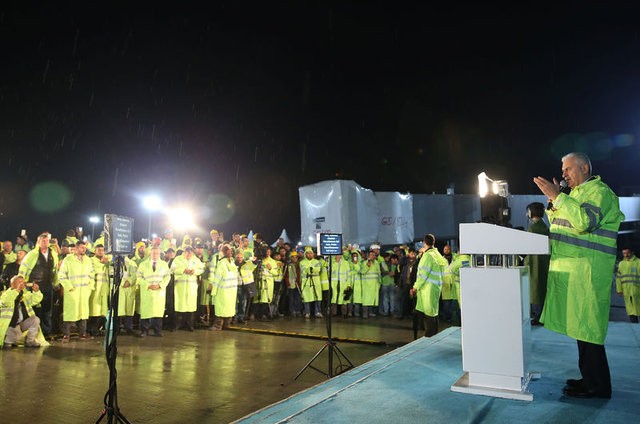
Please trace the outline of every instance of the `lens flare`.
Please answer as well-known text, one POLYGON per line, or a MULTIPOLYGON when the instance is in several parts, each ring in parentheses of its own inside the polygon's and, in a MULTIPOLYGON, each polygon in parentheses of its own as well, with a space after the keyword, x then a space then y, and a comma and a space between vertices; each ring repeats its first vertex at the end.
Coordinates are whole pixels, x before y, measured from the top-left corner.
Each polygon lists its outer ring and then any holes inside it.
POLYGON ((47 181, 49 182, 40 183, 33 187, 30 193, 30 201, 35 210, 40 212, 51 213, 60 211, 64 209, 70 204, 73 199, 73 194, 66 186, 59 182, 53 181, 47 181))

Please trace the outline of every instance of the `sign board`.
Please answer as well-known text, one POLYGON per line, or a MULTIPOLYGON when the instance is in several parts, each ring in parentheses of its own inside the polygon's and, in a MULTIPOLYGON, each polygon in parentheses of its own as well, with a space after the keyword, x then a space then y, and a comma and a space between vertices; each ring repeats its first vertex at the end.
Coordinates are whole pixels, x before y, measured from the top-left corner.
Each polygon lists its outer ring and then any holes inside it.
POLYGON ((117 254, 128 254, 131 252, 133 245, 133 227, 134 219, 130 217, 116 215, 114 214, 104 214, 105 251, 108 253, 117 254))
POLYGON ((342 255, 342 234, 328 233, 317 233, 317 250, 320 255, 342 255))

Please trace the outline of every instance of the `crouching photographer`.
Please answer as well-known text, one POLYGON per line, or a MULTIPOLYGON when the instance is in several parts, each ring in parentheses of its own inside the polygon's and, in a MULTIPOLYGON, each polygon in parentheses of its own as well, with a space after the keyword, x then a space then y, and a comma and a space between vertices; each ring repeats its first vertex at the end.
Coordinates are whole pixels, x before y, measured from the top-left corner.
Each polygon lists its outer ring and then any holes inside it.
POLYGON ((37 283, 30 284, 29 291, 23 277, 16 275, 10 279, 10 288, 3 293, 0 297, 0 340, 5 348, 18 346, 16 345, 23 340, 23 332, 27 332, 25 344, 26 347, 39 347, 45 342, 39 327, 40 321, 33 309, 33 305, 37 304, 42 301, 43 296, 37 283), (41 341, 37 341, 38 337, 41 341))

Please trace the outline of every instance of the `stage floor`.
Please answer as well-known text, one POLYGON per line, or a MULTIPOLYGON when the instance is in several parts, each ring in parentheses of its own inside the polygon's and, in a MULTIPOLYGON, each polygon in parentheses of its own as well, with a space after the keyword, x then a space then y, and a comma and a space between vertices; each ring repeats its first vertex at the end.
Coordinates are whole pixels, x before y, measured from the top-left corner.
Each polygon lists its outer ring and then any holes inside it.
POLYGON ((540 327, 533 327, 530 370, 540 372, 542 378, 531 382, 529 388, 535 399, 531 402, 496 398, 451 392, 449 387, 462 375, 462 363, 460 329, 452 327, 431 338, 422 338, 348 372, 246 417, 238 422, 247 423, 273 423, 277 422, 300 423, 466 423, 631 423, 640 421, 640 368, 637 363, 640 356, 640 325, 611 321, 606 346, 612 377, 613 392, 612 399, 572 399, 561 395, 566 378, 578 378, 576 341, 540 327))

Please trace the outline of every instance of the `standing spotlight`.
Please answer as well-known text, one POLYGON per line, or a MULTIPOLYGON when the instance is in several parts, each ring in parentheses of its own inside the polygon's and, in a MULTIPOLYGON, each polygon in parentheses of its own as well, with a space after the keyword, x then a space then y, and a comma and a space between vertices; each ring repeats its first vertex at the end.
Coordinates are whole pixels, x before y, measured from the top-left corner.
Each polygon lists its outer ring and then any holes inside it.
POLYGON ((169 210, 168 213, 172 228, 174 228, 180 231, 185 231, 190 229, 195 226, 194 222, 193 213, 191 210, 185 207, 180 207, 169 210))
POLYGON ((92 244, 95 240, 95 236, 94 233, 95 229, 95 225, 100 222, 100 218, 97 216, 91 216, 89 219, 89 221, 92 225, 92 230, 91 234, 92 240, 91 238, 92 244))
POLYGON ((144 197, 142 201, 144 208, 148 210, 149 214, 148 235, 148 239, 151 239, 151 231, 152 213, 158 211, 162 206, 162 199, 157 195, 153 194, 144 197))
POLYGON ((481 212, 483 221, 505 226, 510 226, 511 209, 508 204, 508 200, 509 192, 507 180, 494 180, 488 177, 486 173, 483 172, 478 175, 478 193, 481 199, 481 212))

